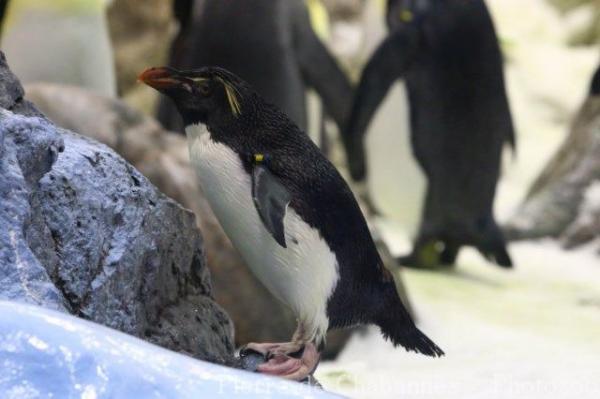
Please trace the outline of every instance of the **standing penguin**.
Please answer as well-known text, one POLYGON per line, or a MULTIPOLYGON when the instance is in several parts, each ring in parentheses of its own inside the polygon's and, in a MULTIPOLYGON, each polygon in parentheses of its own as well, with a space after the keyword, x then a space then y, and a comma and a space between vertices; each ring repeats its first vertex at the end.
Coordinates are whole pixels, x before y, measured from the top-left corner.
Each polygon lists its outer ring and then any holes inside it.
POLYGON ((298 325, 291 342, 275 344, 249 344, 250 348, 265 354, 269 360, 259 367, 259 371, 292 379, 302 379, 315 369, 328 329, 370 323, 378 325, 386 338, 408 350, 439 357, 444 353, 416 327, 398 296, 392 275, 384 268, 362 214, 349 188, 335 168, 305 134, 296 125, 274 106, 265 101, 242 80, 223 69, 211 67, 186 72, 164 67, 148 69, 141 74, 139 79, 172 99, 183 119, 188 140, 191 161, 195 168, 209 202, 224 230, 257 277, 275 297, 290 307, 297 317, 298 325))
POLYGON ((483 0, 388 0, 387 22, 390 32, 365 67, 347 126, 343 135, 352 177, 357 181, 365 178, 364 134, 375 111, 394 81, 402 77, 406 81, 410 110, 411 142, 414 155, 427 177, 427 189, 420 229, 412 253, 399 259, 404 265, 421 267, 431 265, 430 251, 435 252, 434 263, 453 264, 462 245, 473 245, 487 258, 504 267, 513 266, 503 236, 494 219, 493 203, 504 143, 514 146, 514 131, 504 84, 501 54, 491 18, 483 0))
MULTIPOLYGON (((218 65, 236 74, 252 85, 262 96, 282 109, 302 130, 306 130, 307 120, 306 89, 313 87, 322 100, 325 109, 341 129, 346 120, 352 102, 352 87, 334 59, 313 31, 304 0, 207 1, 203 0, 175 0, 175 14, 180 23, 180 29, 171 49, 170 66, 181 69, 212 65, 218 65)), ((160 99, 156 118, 168 129, 182 131, 181 122, 170 102, 160 99)))

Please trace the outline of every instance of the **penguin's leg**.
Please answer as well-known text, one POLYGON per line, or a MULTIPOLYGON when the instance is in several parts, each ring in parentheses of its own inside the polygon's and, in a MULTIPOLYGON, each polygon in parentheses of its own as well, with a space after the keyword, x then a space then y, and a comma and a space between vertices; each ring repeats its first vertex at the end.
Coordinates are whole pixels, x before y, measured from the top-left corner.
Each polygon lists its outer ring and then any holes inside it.
POLYGON ((430 269, 434 268, 440 264, 440 259, 444 236, 439 217, 435 211, 436 208, 432 188, 432 180, 431 175, 426 168, 424 168, 428 179, 428 186, 426 194, 420 229, 410 254, 398 257, 397 261, 400 265, 413 268, 430 269))
POLYGON ((439 253, 436 244, 439 242, 436 237, 428 235, 419 235, 415 242, 413 249, 410 254, 398 257, 397 261, 401 266, 416 268, 426 268, 426 269, 435 267, 439 261, 439 253))
POLYGON ((504 268, 511 268, 513 265, 511 258, 506 248, 506 243, 503 234, 494 219, 492 215, 489 215, 480 222, 480 230, 478 239, 476 242, 477 249, 489 260, 504 268))
POLYGON ((457 243, 448 239, 447 241, 444 241, 444 248, 440 255, 440 264, 450 266, 454 265, 459 252, 461 246, 457 243))
POLYGON ((397 262, 403 266, 417 268, 432 268, 439 262, 439 252, 436 245, 439 240, 439 229, 436 223, 432 223, 432 199, 431 190, 429 187, 426 194, 421 224, 417 237, 415 240, 411 253, 407 255, 398 257, 397 262))
POLYGON ((257 367, 257 371, 266 374, 279 376, 288 379, 300 381, 309 376, 316 368, 320 359, 320 352, 315 344, 311 340, 306 337, 306 329, 301 321, 290 342, 280 343, 251 343, 245 346, 247 348, 263 354, 269 360, 257 367))
MULTIPOLYGON (((310 341, 301 345, 301 352, 295 352, 288 354, 276 353, 265 363, 258 366, 257 371, 266 374, 279 376, 288 379, 299 381, 303 380, 313 373, 319 362, 320 358, 320 354, 315 344, 310 341), (291 356, 295 353, 301 353, 299 357, 291 356)), ((294 345, 289 348, 295 348, 294 345)))

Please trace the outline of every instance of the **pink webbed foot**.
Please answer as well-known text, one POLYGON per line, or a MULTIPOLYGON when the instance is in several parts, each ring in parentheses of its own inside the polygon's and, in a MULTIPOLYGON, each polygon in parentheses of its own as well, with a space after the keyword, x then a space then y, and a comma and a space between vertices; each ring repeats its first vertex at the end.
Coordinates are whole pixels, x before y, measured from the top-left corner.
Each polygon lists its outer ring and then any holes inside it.
POLYGON ((257 371, 267 374, 279 376, 287 379, 299 381, 304 379, 314 372, 320 359, 320 355, 313 343, 306 343, 299 358, 294 357, 289 354, 280 353, 276 353, 265 363, 258 366, 257 371))
POLYGON ((266 374, 297 381, 303 380, 314 372, 320 359, 320 354, 314 344, 308 343, 304 345, 293 343, 273 343, 257 344, 253 343, 247 345, 246 348, 262 354, 268 359, 267 362, 261 364, 257 367, 257 371, 266 374))

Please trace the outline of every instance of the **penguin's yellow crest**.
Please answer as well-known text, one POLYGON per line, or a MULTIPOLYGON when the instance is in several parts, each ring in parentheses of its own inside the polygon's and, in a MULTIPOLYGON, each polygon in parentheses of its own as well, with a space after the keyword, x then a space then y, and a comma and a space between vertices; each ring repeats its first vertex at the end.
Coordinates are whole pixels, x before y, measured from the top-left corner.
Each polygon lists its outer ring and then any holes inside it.
POLYGON ((219 76, 218 81, 222 83, 224 87, 229 105, 232 113, 237 118, 241 113, 241 108, 238 96, 239 94, 235 87, 225 80, 219 76))

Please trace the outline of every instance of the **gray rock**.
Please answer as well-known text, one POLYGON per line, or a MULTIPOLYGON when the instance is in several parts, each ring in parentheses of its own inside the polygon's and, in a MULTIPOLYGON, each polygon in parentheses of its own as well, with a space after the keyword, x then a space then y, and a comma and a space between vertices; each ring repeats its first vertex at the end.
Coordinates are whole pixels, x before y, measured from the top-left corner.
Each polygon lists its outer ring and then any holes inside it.
POLYGON ((0 396, 4 399, 69 398, 181 398, 309 398, 321 399, 337 397, 319 389, 279 379, 219 366, 167 351, 130 336, 66 315, 35 307, 0 301, 0 396))
POLYGON ((41 115, 30 102, 24 99, 24 92, 22 87, 18 80, 8 67, 4 53, 0 52, 0 108, 6 109, 25 115, 41 115))
POLYGON ((600 237, 600 178, 588 187, 584 194, 584 198, 580 206, 577 217, 569 226, 562 235, 562 241, 565 248, 570 249, 589 242, 600 237))
MULTIPOLYGON (((59 136, 31 126, 19 125, 17 120, 24 121, 25 117, 16 116, 9 111, 0 110, 0 297, 12 300, 20 300, 35 304, 46 306, 53 309, 67 311, 68 305, 63 295, 49 278, 44 265, 40 262, 26 238, 25 229, 33 220, 30 203, 32 188, 43 174, 49 170, 63 144, 59 136), (31 137, 27 141, 27 133, 31 133, 31 137)), ((39 239, 45 239, 43 231, 39 231, 39 239)), ((51 254, 47 254, 46 259, 51 260, 51 254)))
POLYGON ((5 109, 0 112, 0 298, 31 303, 71 313, 195 357, 220 363, 233 362, 232 325, 226 313, 213 301, 209 274, 202 249, 202 240, 193 214, 162 194, 141 174, 112 150, 104 145, 57 127, 43 117, 18 115, 11 110, 34 116, 38 111, 22 99, 22 90, 4 63, 0 66, 1 82, 0 103, 5 109))
POLYGON ((585 195, 598 190, 593 188, 600 183, 600 95, 591 95, 585 101, 575 119, 568 137, 531 187, 527 197, 505 227, 508 238, 513 240, 532 239, 551 237, 560 239, 566 248, 572 248, 588 242, 600 236, 600 210, 598 195, 585 195))

